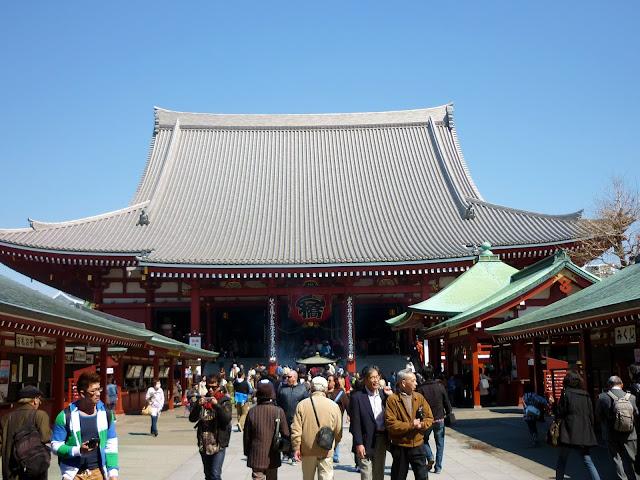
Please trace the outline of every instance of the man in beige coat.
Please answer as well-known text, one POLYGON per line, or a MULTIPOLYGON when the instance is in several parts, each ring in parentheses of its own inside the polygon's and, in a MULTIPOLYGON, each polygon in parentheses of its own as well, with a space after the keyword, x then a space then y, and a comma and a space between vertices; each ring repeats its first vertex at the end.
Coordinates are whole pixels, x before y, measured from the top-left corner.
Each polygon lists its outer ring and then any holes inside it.
POLYGON ((328 387, 327 379, 321 377, 314 377, 311 382, 311 397, 303 400, 298 404, 292 426, 292 447, 295 459, 302 461, 303 480, 313 480, 317 468, 319 480, 333 480, 333 449, 327 450, 320 447, 316 441, 317 434, 321 427, 329 427, 335 432, 335 441, 334 446, 340 442, 342 434, 342 416, 338 405, 326 397, 325 393, 328 387), (317 416, 317 420, 313 410, 314 405, 317 416))

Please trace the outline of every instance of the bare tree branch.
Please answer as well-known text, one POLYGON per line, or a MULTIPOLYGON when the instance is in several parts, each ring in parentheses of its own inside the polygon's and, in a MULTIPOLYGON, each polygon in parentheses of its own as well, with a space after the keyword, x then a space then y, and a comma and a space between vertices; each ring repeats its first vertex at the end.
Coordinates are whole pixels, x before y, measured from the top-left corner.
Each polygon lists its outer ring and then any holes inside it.
POLYGON ((640 254, 640 199, 637 184, 632 188, 622 177, 612 176, 610 184, 600 196, 594 200, 594 210, 595 218, 585 220, 585 224, 590 231, 590 238, 583 243, 580 249, 572 253, 572 260, 581 266, 591 262, 596 261, 617 269, 622 269, 634 263, 635 257, 640 254))

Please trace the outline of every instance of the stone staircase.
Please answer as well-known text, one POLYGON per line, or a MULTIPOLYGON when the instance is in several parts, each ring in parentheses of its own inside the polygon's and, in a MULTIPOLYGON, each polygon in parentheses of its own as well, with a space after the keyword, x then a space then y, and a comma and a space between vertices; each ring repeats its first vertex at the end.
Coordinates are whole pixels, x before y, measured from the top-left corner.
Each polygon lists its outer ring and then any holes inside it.
MULTIPOLYGON (((381 370, 382 374, 388 378, 392 371, 398 372, 406 367, 406 356, 402 355, 367 355, 366 357, 356 356, 356 366, 358 373, 367 365, 375 365, 381 370)), ((221 357, 216 362, 206 361, 203 367, 203 374, 208 375, 219 372, 220 362, 224 362, 225 370, 228 372, 231 366, 231 359, 221 357)), ((266 364, 266 358, 243 358, 241 357, 236 359, 238 365, 243 365, 247 371, 251 366, 257 364, 266 364)), ((295 365, 294 359, 280 359, 281 365, 295 365)))
POLYGON ((356 367, 358 372, 361 372, 364 367, 368 365, 373 365, 378 367, 383 375, 387 378, 389 378, 392 371, 397 372, 405 368, 407 361, 405 355, 367 355, 366 357, 358 356, 356 358, 356 367))

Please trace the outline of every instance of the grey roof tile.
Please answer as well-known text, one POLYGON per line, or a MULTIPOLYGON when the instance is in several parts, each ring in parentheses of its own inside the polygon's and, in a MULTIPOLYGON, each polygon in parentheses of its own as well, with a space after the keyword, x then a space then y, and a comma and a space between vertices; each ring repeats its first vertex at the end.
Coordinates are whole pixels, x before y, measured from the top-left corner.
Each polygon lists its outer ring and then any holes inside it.
POLYGON ((91 218, 52 224, 33 222, 33 229, 0 230, 0 242, 50 250, 116 253, 150 251, 148 263, 219 265, 316 265, 423 261, 470 256, 465 244, 488 241, 495 246, 566 242, 583 236, 577 215, 556 216, 520 211, 484 202, 470 175, 459 146, 448 105, 428 109, 393 112, 305 115, 237 115, 185 113, 156 109, 156 127, 144 173, 128 208, 91 218), (464 214, 469 204, 475 207, 476 219, 467 221, 464 214), (149 225, 137 225, 141 212, 148 213, 149 225))

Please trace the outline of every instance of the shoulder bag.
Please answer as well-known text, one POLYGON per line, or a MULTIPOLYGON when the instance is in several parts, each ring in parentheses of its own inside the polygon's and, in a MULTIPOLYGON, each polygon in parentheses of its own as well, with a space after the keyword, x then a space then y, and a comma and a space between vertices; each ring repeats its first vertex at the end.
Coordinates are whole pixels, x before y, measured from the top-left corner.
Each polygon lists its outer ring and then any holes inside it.
POLYGON ((275 420, 275 429, 273 439, 272 438, 271 450, 286 454, 290 453, 291 449, 291 443, 289 438, 282 436, 280 429, 280 422, 281 422, 279 409, 278 412, 278 416, 275 420))
POLYGON ((335 433, 332 428, 326 427, 320 427, 320 424, 312 397, 310 397, 311 402, 316 420, 317 424, 320 429, 316 436, 316 443, 322 448, 326 450, 330 450, 333 448, 335 437, 335 433))
POLYGON ((445 416, 444 420, 445 426, 450 427, 452 427, 456 422, 456 418, 454 413, 452 412, 449 413, 449 414, 445 416))
POLYGON ((142 415, 151 415, 152 413, 152 408, 150 404, 149 404, 144 407, 143 408, 141 412, 142 415))
POLYGON ((549 446, 556 447, 558 446, 559 439, 560 433, 560 424, 561 420, 556 418, 552 423, 547 433, 546 438, 546 442, 549 446))

